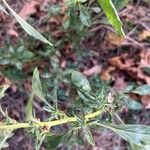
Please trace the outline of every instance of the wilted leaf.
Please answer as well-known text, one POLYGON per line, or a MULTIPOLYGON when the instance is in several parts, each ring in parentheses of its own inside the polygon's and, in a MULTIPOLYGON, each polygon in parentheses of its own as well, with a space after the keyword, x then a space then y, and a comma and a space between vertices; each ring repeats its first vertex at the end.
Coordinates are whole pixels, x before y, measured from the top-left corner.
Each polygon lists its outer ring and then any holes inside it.
POLYGON ((150 144, 150 127, 145 125, 141 125, 129 124, 124 124, 126 125, 109 126, 108 128, 110 129, 119 135, 125 140, 131 143, 137 144, 148 145, 150 144))
POLYGON ((32 90, 33 94, 40 98, 41 100, 45 100, 44 95, 42 89, 41 83, 39 75, 39 72, 37 68, 35 68, 33 73, 32 84, 32 90))
POLYGON ((126 106, 130 109, 135 110, 141 110, 143 107, 140 103, 132 99, 127 96, 127 97, 124 98, 124 102, 126 106))
POLYGON ((87 78, 82 74, 81 73, 76 71, 72 71, 71 76, 71 80, 74 85, 79 88, 83 88, 82 89, 87 91, 91 91, 91 87, 89 82, 87 78))
POLYGON ((8 89, 9 85, 3 85, 1 86, 0 87, 0 99, 4 96, 4 92, 8 89))
POLYGON ((142 85, 138 87, 131 92, 134 93, 141 95, 149 95, 150 93, 150 85, 142 85))
POLYGON ((111 0, 98 0, 99 5, 101 6, 107 17, 112 26, 114 27, 117 33, 121 36, 125 36, 124 32, 122 28, 122 23, 113 4, 111 0))
POLYGON ((53 45, 44 37, 36 30, 24 20, 17 14, 16 14, 6 2, 5 0, 2 0, 5 5, 7 8, 16 19, 25 31, 30 35, 37 39, 50 45, 53 45))

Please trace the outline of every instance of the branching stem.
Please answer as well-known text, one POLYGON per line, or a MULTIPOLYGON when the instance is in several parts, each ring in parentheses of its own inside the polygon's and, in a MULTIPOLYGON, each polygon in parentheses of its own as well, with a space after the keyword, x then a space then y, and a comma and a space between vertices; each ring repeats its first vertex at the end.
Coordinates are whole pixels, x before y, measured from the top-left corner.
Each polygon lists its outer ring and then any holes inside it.
MULTIPOLYGON (((30 122, 24 123, 17 123, 9 125, 0 125, 0 129, 13 129, 11 130, 22 128, 38 127, 42 127, 46 126, 50 128, 50 127, 60 125, 65 123, 76 122, 77 120, 77 118, 75 117, 64 117, 66 118, 52 121, 44 122, 42 122, 38 121, 33 123, 35 124, 28 123, 30 122)), ((99 111, 96 111, 92 113, 85 115, 85 121, 89 121, 88 120, 98 116, 104 111, 101 110, 97 110, 99 111)))

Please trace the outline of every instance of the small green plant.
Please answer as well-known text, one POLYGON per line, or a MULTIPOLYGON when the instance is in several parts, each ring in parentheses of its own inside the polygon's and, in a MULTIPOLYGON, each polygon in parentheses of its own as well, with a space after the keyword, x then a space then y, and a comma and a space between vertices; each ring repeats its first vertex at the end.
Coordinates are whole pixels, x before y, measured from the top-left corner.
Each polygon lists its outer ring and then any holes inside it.
MULTIPOLYGON (((7 113, 0 109, 0 111, 3 115, 5 119, 1 123, 0 127, 1 137, 1 148, 8 146, 6 140, 12 136, 13 136, 13 131, 20 128, 24 128, 33 135, 36 140, 36 144, 35 145, 36 149, 39 149, 42 143, 47 143, 53 140, 53 147, 55 144, 56 148, 60 143, 65 143, 65 141, 69 142, 71 137, 75 135, 77 136, 79 132, 83 132, 85 138, 91 145, 95 145, 94 141, 92 136, 91 129, 98 129, 105 128, 109 129, 113 131, 119 135, 125 140, 131 143, 132 148, 137 147, 144 149, 144 146, 150 144, 150 127, 145 125, 129 124, 124 124, 119 117, 119 119, 121 124, 119 125, 114 124, 113 121, 114 116, 120 117, 116 114, 120 110, 119 106, 121 106, 121 97, 116 93, 113 97, 107 86, 102 83, 100 88, 94 92, 87 78, 80 73, 76 71, 72 70, 62 73, 63 81, 66 80, 66 83, 70 83, 76 90, 77 94, 74 98, 74 105, 76 109, 72 113, 66 112, 66 113, 61 111, 58 106, 57 95, 57 91, 59 87, 59 83, 56 83, 53 91, 51 94, 52 104, 48 102, 42 88, 42 84, 40 80, 39 73, 38 69, 36 68, 33 73, 32 86, 32 92, 29 100, 25 110, 26 114, 26 121, 23 123, 18 122, 10 118, 7 113), (35 96, 46 105, 42 108, 49 113, 49 117, 45 121, 41 121, 34 116, 34 112, 32 106, 33 98, 35 96), (70 124, 68 131, 64 131, 58 134, 53 133, 53 127, 64 124, 70 124), (107 113, 108 117, 104 120, 102 118, 102 114, 107 113), (54 140, 57 139, 57 141, 54 140)), ((142 86, 131 90, 135 93, 147 94, 148 85, 144 85, 142 86)), ((1 87, 0 93, 1 97, 4 96, 4 92, 8 87, 5 85, 1 87)), ((51 143, 42 145, 50 149, 51 147, 51 143)))
MULTIPOLYGON (((150 127, 145 125, 130 124, 126 124, 121 120, 117 114, 120 111, 122 104, 126 104, 127 106, 131 106, 128 100, 122 101, 127 98, 128 93, 131 92, 143 95, 149 94, 150 86, 146 85, 141 86, 136 88, 132 87, 129 87, 120 93, 112 92, 107 85, 101 82, 94 90, 87 78, 79 72, 74 70, 62 71, 57 75, 53 82, 54 83, 53 90, 51 93, 44 92, 40 79, 40 75, 38 69, 36 68, 33 73, 32 84, 32 89, 29 100, 25 109, 26 119, 24 122, 18 122, 8 116, 7 110, 5 111, 0 107, 0 111, 4 118, 1 122, 0 127, 0 149, 8 147, 7 139, 13 136, 13 132, 17 129, 23 128, 34 137, 35 141, 35 148, 38 150, 40 149, 41 145, 47 149, 55 148, 61 143, 65 144, 70 142, 77 141, 77 137, 81 131, 84 137, 93 147, 95 143, 91 132, 93 128, 98 130, 104 128, 111 130, 122 137, 122 138, 130 143, 132 150, 142 150, 146 149, 149 144, 150 146, 150 127), (74 109, 71 111, 64 112, 59 108, 58 103, 58 91, 60 87, 60 84, 70 84, 74 91, 73 97, 74 101, 74 109), (35 96, 36 96, 40 101, 44 103, 43 110, 47 112, 48 116, 46 120, 42 121, 36 117, 35 112, 32 105, 35 96), (59 134, 53 129, 56 127, 61 126, 64 124, 68 124, 68 129, 63 131, 59 134), (120 122, 119 125, 114 123, 114 117, 117 117, 120 122), (103 114, 108 114, 105 120, 102 116, 103 114), (48 93, 50 100, 48 100, 48 93)), ((118 16, 115 8, 111 0, 98 0, 98 2, 108 18, 110 22, 114 27, 116 31, 119 35, 124 36, 124 33, 122 29, 122 24, 118 16)), ((5 0, 1 0, 7 8, 20 24, 25 31, 30 35, 52 46, 52 44, 30 25, 26 22, 12 10, 5 0)), ((88 26, 91 24, 88 17, 87 12, 81 4, 87 2, 87 0, 72 0, 68 1, 68 6, 72 4, 80 8, 80 17, 82 24, 88 26)), ((0 88, 0 98, 4 97, 4 93, 8 86, 3 84, 0 88)), ((131 109, 133 109, 136 104, 140 110, 142 107, 139 103, 133 102, 131 109)), ((0 4, 0 9, 7 14, 7 12, 0 4)), ((116 6, 119 1, 115 1, 116 6)))

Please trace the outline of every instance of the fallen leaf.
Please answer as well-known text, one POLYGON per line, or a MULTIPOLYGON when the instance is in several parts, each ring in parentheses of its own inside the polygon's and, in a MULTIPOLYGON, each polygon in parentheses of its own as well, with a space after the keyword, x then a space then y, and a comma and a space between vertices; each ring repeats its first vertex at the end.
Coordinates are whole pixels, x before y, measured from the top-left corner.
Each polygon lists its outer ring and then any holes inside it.
POLYGON ((38 1, 32 0, 30 1, 25 3, 23 7, 19 13, 20 16, 25 20, 31 15, 36 13, 37 11, 36 6, 40 5, 39 4, 38 1))
POLYGON ((127 87, 127 83, 125 81, 123 76, 118 76, 115 80, 114 87, 116 90, 121 91, 127 87))
POLYGON ((83 75, 90 76, 94 74, 99 74, 101 72, 102 66, 101 65, 97 65, 89 69, 84 71, 83 73, 85 74, 83 75))
POLYGON ((150 76, 145 74, 143 70, 143 68, 150 68, 150 49, 146 50, 143 50, 140 55, 141 59, 139 64, 137 74, 138 78, 145 80, 146 83, 149 84, 150 84, 150 76))
POLYGON ((106 37, 107 41, 108 41, 112 44, 117 45, 115 46, 120 46, 125 42, 125 38, 117 35, 116 33, 112 32, 107 32, 107 36, 106 37))
POLYGON ((18 32, 12 29, 11 28, 8 32, 8 34, 12 36, 19 37, 19 36, 18 32))
POLYGON ((143 30, 139 35, 139 41, 141 41, 145 40, 150 37, 150 31, 146 30, 143 30))
POLYGON ((108 60, 108 63, 117 68, 125 70, 126 69, 127 69, 135 64, 133 59, 129 59, 128 56, 127 52, 126 54, 124 54, 121 56, 117 56, 112 58, 108 60))
POLYGON ((146 109, 150 109, 150 95, 146 95, 141 97, 141 101, 144 105, 146 109))
POLYGON ((105 70, 104 70, 100 76, 102 80, 107 81, 111 80, 113 78, 111 74, 112 72, 116 70, 115 67, 110 66, 105 70))

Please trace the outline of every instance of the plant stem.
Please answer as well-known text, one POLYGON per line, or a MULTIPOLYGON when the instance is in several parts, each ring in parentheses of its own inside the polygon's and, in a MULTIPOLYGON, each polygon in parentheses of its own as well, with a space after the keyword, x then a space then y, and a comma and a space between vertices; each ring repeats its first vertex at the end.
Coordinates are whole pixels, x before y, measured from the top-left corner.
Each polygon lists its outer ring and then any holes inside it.
MULTIPOLYGON (((10 125, 0 125, 0 129, 10 129, 12 130, 22 128, 38 127, 42 127, 46 126, 50 128, 50 127, 63 124, 65 123, 76 122, 77 120, 77 118, 75 117, 65 117, 67 118, 52 121, 46 122, 34 122, 33 124, 29 123, 17 123, 10 125)), ((103 112, 102 110, 98 110, 98 111, 85 115, 85 121, 89 121, 88 120, 98 116, 103 112)))

